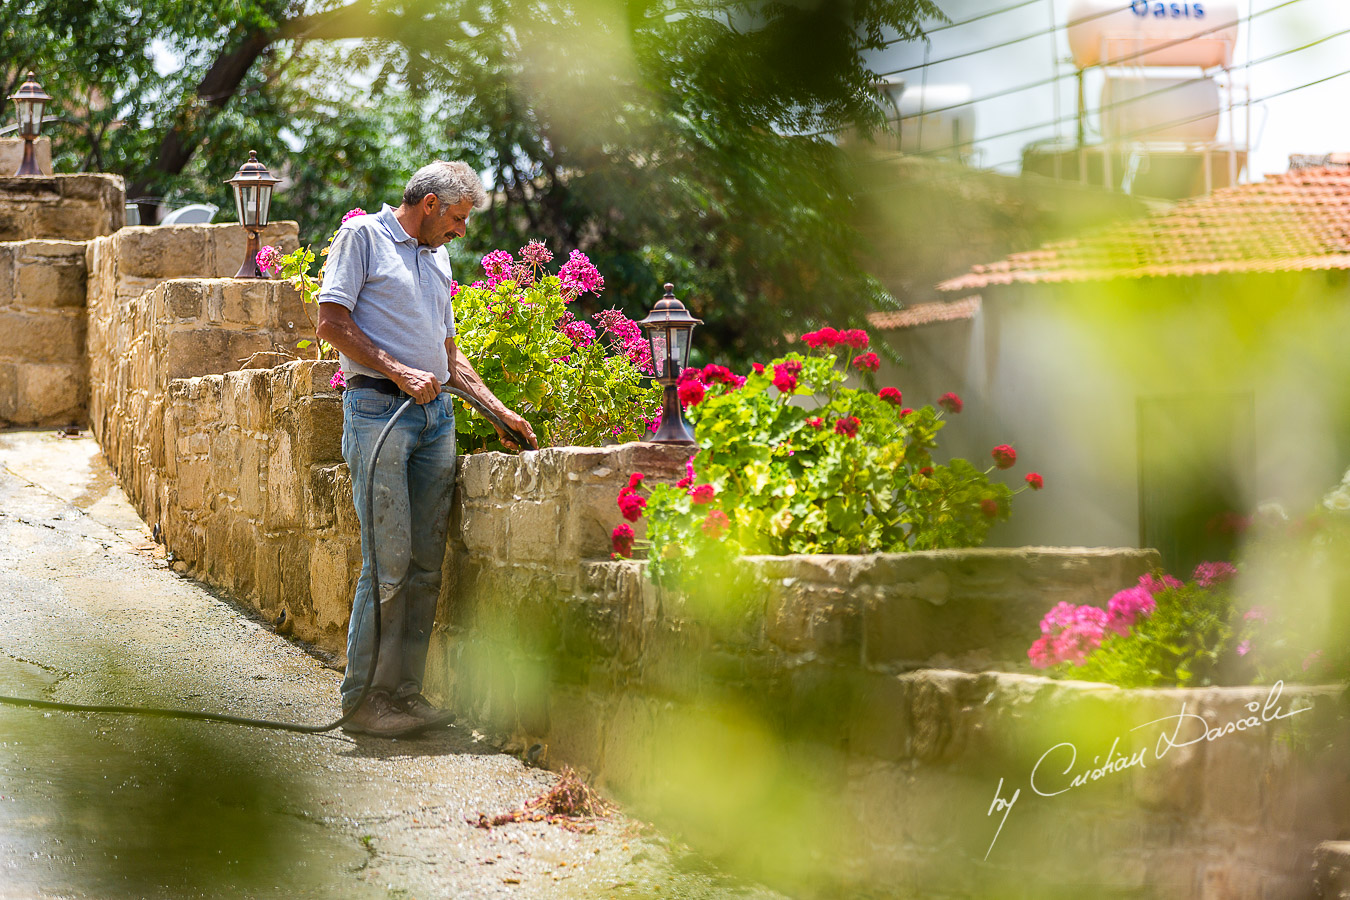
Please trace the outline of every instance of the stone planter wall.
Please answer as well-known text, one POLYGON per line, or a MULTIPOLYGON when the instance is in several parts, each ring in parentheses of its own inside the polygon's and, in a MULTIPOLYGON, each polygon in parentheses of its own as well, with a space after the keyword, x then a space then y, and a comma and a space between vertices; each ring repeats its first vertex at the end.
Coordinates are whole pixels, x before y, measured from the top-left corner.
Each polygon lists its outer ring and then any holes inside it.
POLYGON ((86 275, 83 243, 70 241, 30 240, 0 244, 0 333, 6 336, 0 343, 0 425, 51 425, 75 423, 84 420, 88 391, 87 364, 85 356, 86 311, 86 275))
POLYGON ((0 241, 19 241, 35 239, 84 241, 116 231, 125 224, 125 192, 121 176, 100 174, 16 176, 0 177, 0 241))
MULTIPOLYGON (((558 448, 523 455, 481 454, 462 459, 427 688, 475 724, 550 765, 578 765, 608 791, 732 865, 801 897, 1152 897, 1179 900, 1300 898, 1312 889, 1311 865, 1319 842, 1350 838, 1350 799, 1343 711, 1335 689, 1290 688, 1274 701, 1268 688, 1138 691, 1049 680, 1025 673, 1025 651, 1045 610, 1058 601, 1102 603, 1158 561, 1152 551, 1031 548, 852 557, 749 558, 740 572, 749 588, 713 601, 664 593, 645 580, 642 562, 609 560, 608 532, 618 520, 614 498, 631 471, 671 480, 683 474, 684 451, 644 443, 596 449, 558 448), (1160 751, 1164 722, 1187 711, 1212 726, 1265 714, 1271 703, 1312 711, 1160 751), (1141 761, 1050 797, 1034 793, 1033 773, 1063 781, 1137 755, 1141 761), (996 805, 1013 802, 1000 832, 996 805), (1054 768, 1036 765, 1050 751, 1054 768)), ((276 284, 172 281, 96 320, 95 428, 127 491, 185 570, 234 593, 307 640, 340 654, 360 557, 348 472, 340 459, 341 399, 328 385, 334 363, 292 362, 271 370, 224 371, 190 377, 192 366, 229 368, 232 354, 171 353, 173 334, 193 334, 190 347, 228 347, 235 336, 265 334, 247 308, 281 310, 276 284)))

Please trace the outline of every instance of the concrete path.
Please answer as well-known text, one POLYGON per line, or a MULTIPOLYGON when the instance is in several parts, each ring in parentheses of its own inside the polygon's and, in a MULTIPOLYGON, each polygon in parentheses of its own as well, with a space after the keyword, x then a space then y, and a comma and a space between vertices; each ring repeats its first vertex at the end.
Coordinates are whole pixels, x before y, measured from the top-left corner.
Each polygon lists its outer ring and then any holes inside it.
MULTIPOLYGON (((482 830, 465 819, 517 808, 558 779, 501 753, 467 725, 411 741, 355 740, 339 732, 317 737, 179 720, 43 712, 0 706, 0 898, 318 897, 479 898, 777 898, 781 895, 727 879, 649 827, 620 815, 601 822, 593 835, 535 822, 482 830)), ((335 719, 339 674, 268 629, 238 604, 172 572, 88 437, 62 438, 51 432, 0 432, 0 694, 86 703, 182 707, 314 723, 335 719)))

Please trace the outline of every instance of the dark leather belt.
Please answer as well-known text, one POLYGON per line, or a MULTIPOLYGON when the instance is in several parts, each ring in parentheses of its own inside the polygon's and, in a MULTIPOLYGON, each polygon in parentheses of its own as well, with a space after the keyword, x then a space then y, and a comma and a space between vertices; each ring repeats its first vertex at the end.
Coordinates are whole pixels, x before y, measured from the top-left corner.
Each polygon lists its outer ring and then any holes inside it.
POLYGON ((389 379, 367 376, 359 374, 345 375, 345 384, 348 389, 372 389, 391 396, 405 396, 396 383, 389 379))

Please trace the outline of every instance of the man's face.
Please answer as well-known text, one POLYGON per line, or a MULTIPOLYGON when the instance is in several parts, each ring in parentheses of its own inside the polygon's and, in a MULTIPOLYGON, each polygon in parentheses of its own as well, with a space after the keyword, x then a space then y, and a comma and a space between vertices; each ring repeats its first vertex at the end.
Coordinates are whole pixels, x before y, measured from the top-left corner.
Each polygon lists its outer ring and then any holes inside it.
POLYGON ((420 244, 436 248, 465 235, 468 218, 473 208, 473 199, 466 198, 453 205, 443 205, 435 194, 430 194, 424 201, 427 206, 417 238, 420 244))

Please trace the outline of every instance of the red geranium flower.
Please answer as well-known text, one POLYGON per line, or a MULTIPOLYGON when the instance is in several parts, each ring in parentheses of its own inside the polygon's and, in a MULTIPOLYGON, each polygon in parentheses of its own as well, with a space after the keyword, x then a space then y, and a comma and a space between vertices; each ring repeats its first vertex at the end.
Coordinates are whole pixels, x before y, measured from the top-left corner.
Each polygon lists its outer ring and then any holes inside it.
POLYGON ((897 387, 882 387, 878 392, 878 396, 883 400, 897 406, 902 402, 902 393, 897 387))
POLYGON ((621 524, 613 530, 611 537, 613 552, 618 556, 631 558, 634 535, 633 529, 628 524, 621 524))
POLYGON ((991 498, 981 499, 981 509, 985 516, 993 518, 998 514, 999 508, 997 500, 991 498))
POLYGON ((859 418, 852 416, 841 418, 836 421, 834 428, 835 432, 846 436, 852 438, 856 436, 860 422, 859 418))
POLYGON ((859 369, 865 371, 876 371, 879 367, 879 358, 875 352, 869 352, 859 356, 853 361, 853 365, 859 369))
POLYGON ((647 504, 645 499, 634 493, 621 494, 618 500, 618 505, 624 518, 631 522, 636 522, 642 515, 647 504))
POLYGON ((689 379, 679 384, 677 390, 678 396, 682 406, 696 405, 704 399, 706 392, 706 388, 699 380, 689 379))
POLYGON ((701 383, 703 382, 702 373, 700 369, 693 367, 688 367, 681 371, 677 379, 677 384, 683 384, 691 381, 701 383))
POLYGON ((832 327, 826 326, 814 333, 818 341, 814 346, 822 346, 832 347, 839 343, 841 339, 841 333, 837 331, 832 327))
POLYGON ((775 388, 784 393, 792 393, 797 388, 797 379, 795 374, 788 370, 785 365, 775 365, 772 381, 775 388))
POLYGON ((639 472, 635 472, 631 474, 626 487, 630 490, 636 490, 644 478, 644 474, 639 472))
POLYGON ((1016 461, 1016 452, 1010 445, 998 445, 990 452, 996 464, 999 469, 1007 469, 1012 467, 1016 461))
POLYGON ((807 425, 815 429, 819 429, 823 428, 823 420, 819 417, 813 417, 806 420, 807 425))
POLYGON ((703 530, 710 538, 717 540, 721 538, 729 526, 729 519, 725 512, 715 509, 710 511, 701 526, 703 530))
POLYGON ((764 364, 756 362, 757 363, 752 363, 752 369, 755 374, 761 374, 764 372, 765 368, 764 364))
POLYGON ((899 413, 899 417, 903 418, 913 413, 915 411, 911 408, 906 407, 901 409, 899 413))
POLYGON ((860 329, 851 329, 839 333, 839 342, 849 347, 856 349, 865 349, 869 343, 869 337, 866 332, 860 329))
POLYGON ((701 484, 694 488, 691 493, 691 499, 694 504, 701 505, 712 502, 716 493, 714 486, 710 484, 701 484))
POLYGON ((686 489, 693 483, 693 476, 687 476, 676 482, 675 487, 679 489, 686 489))
POLYGON ((1043 487, 1043 479, 1040 474, 1034 472, 1026 474, 1025 478, 1026 482, 1032 490, 1041 490, 1043 487))
POLYGON ((920 474, 927 477, 931 477, 933 473, 933 467, 929 466, 925 466, 920 469, 920 474))
POLYGON ((960 397, 956 394, 952 392, 948 392, 940 397, 938 403, 941 407, 951 413, 960 413, 963 408, 963 403, 960 397))
POLYGON ((801 336, 801 340, 813 349, 818 348, 823 342, 819 331, 806 333, 801 336))

